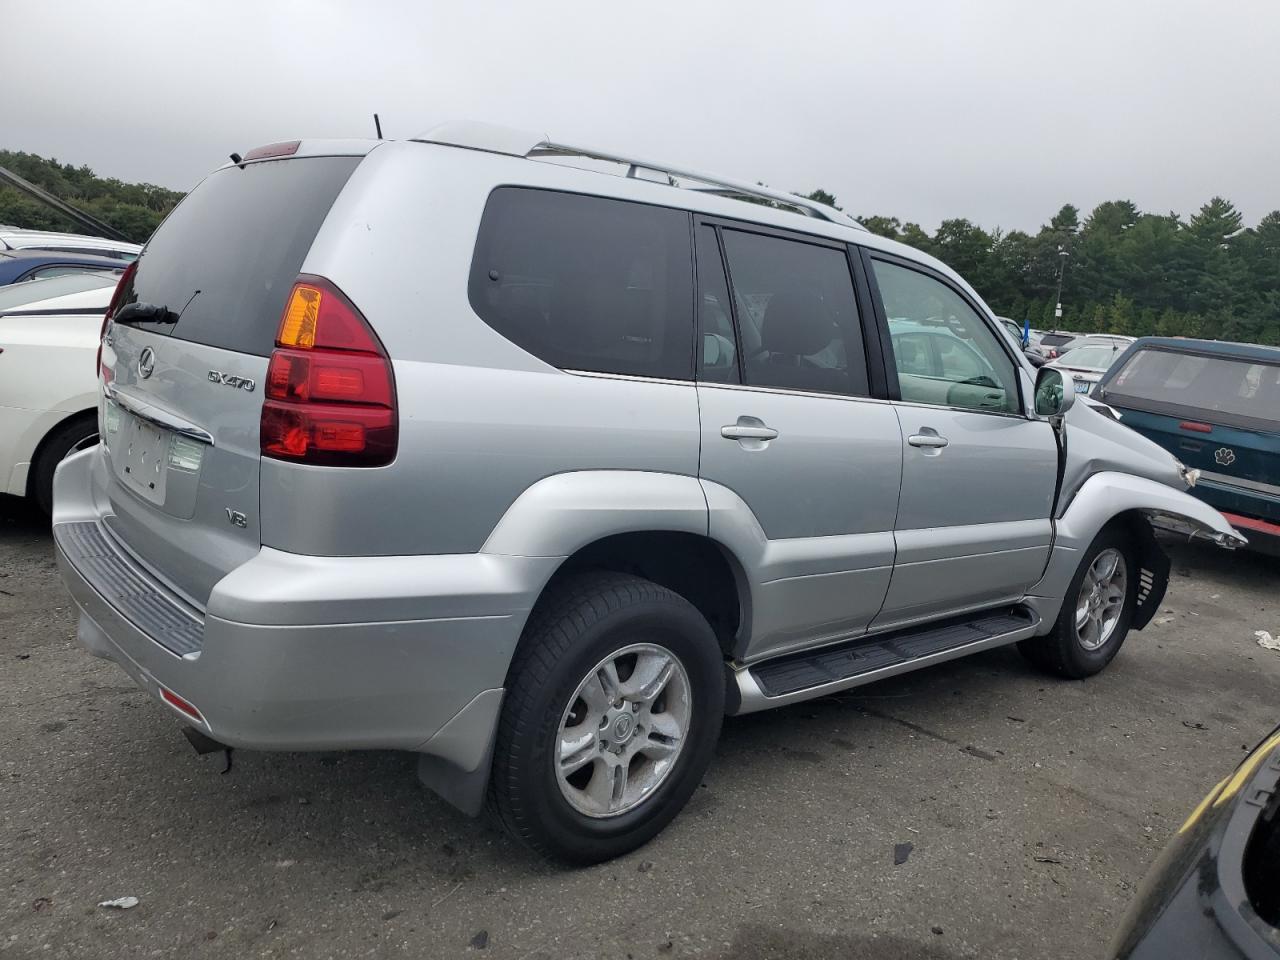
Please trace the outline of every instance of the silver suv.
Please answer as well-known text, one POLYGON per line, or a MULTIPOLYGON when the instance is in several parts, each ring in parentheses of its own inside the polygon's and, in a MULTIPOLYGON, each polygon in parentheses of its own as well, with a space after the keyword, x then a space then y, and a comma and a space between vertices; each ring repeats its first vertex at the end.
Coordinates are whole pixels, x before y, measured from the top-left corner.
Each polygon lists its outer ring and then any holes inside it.
POLYGON ((211 174, 165 221, 121 282, 105 325, 100 362, 102 444, 65 460, 56 476, 54 531, 62 574, 80 609, 79 639, 91 652, 114 660, 205 744, 276 750, 395 749, 418 753, 421 780, 467 813, 489 807, 512 834, 543 853, 579 863, 610 858, 646 842, 678 813, 708 768, 723 717, 788 704, 1014 642, 1034 662, 1070 678, 1100 671, 1160 603, 1169 566, 1151 534, 1151 518, 1233 545, 1242 539, 1216 511, 1185 493, 1195 473, 1067 390, 1055 370, 1035 374, 971 288, 942 264, 810 201, 721 178, 558 144, 536 134, 462 124, 410 141, 300 141, 261 148, 211 174))

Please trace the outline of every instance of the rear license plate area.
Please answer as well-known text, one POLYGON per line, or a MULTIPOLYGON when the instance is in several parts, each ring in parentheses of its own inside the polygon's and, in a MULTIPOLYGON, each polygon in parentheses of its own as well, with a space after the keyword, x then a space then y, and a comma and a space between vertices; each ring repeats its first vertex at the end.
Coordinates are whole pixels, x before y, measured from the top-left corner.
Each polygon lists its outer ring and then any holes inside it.
POLYGON ((165 502, 170 447, 174 436, 170 432, 122 411, 122 436, 112 451, 118 477, 123 484, 150 502, 161 504, 165 502))

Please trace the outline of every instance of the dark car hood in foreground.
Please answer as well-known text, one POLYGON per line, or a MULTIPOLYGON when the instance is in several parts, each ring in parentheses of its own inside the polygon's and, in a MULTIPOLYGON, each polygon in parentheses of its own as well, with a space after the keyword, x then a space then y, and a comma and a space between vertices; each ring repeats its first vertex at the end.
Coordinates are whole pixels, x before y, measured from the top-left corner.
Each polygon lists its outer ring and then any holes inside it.
POLYGON ((1251 960, 1275 960, 1280 957, 1280 802, 1280 731, 1278 727, 1234 772, 1215 787, 1181 827, 1152 868, 1122 926, 1110 956, 1125 960, 1167 960, 1171 958, 1247 958, 1251 960))

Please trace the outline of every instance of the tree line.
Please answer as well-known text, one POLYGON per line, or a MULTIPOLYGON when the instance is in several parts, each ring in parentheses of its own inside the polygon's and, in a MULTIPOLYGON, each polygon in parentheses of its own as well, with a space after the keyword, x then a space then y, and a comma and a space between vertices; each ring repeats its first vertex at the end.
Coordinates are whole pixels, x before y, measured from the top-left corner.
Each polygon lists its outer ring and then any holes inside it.
MULTIPOLYGON (((1067 203, 1037 232, 985 230, 967 219, 946 219, 932 235, 917 224, 878 214, 858 218, 874 233, 904 242, 944 261, 968 280, 996 313, 1041 329, 1202 338, 1280 345, 1280 209, 1266 214, 1256 226, 1245 227, 1241 214, 1229 201, 1215 196, 1191 216, 1145 213, 1129 200, 1101 202, 1082 222, 1078 209, 1067 203), (1053 309, 1061 273, 1063 318, 1056 322, 1053 309)), ((834 196, 820 189, 808 197, 834 205, 834 196)))
MULTIPOLYGON (((1280 345, 1280 210, 1266 214, 1256 226, 1247 226, 1231 202, 1215 196, 1190 217, 1142 212, 1129 200, 1105 201, 1082 220, 1077 208, 1067 203, 1037 232, 986 230, 966 218, 945 219, 934 233, 892 216, 870 215, 859 218, 872 232, 902 241, 941 259, 967 279, 997 313, 1042 329, 1208 338, 1280 345), (1061 272, 1063 318, 1055 322, 1054 307, 1061 272)), ((136 242, 143 242, 184 194, 158 186, 99 177, 87 165, 78 167, 27 153, 0 150, 0 165, 109 224, 136 242)), ((0 187, 0 223, 30 228, 81 232, 58 212, 10 187, 0 187)), ((817 189, 807 197, 836 206, 835 196, 817 189)))
MULTIPOLYGON (((0 150, 0 165, 73 206, 112 226, 134 242, 144 243, 164 217, 185 194, 147 183, 127 183, 117 179, 99 177, 87 166, 77 167, 28 153, 0 150)), ((53 208, 9 186, 0 186, 0 224, 43 230, 83 233, 84 228, 69 220, 53 208)))

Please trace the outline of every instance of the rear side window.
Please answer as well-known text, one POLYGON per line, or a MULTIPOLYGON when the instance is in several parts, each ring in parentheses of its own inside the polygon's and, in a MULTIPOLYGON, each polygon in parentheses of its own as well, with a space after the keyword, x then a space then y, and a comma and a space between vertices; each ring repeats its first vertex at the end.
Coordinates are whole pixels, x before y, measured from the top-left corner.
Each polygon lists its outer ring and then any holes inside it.
POLYGON ((1105 388, 1105 395, 1119 402, 1136 401, 1135 406, 1157 412, 1162 411, 1275 432, 1280 421, 1280 365, 1155 349, 1140 349, 1133 354, 1105 388))
POLYGON ((285 302, 320 226, 361 157, 317 157, 245 164, 244 168, 227 167, 209 176, 175 208, 147 244, 123 303, 142 302, 165 307, 180 318, 175 325, 137 321, 136 326, 180 339, 239 352, 269 356, 285 302))
POLYGON ((745 384, 817 392, 866 395, 868 391, 867 370, 852 278, 845 250, 784 238, 726 229, 722 232, 740 333, 745 384))
POLYGON ((689 214, 682 211, 610 199, 527 188, 500 187, 490 195, 481 224, 469 282, 471 306, 489 326, 530 353, 558 368, 674 379, 691 379, 694 358, 693 277, 689 214))

